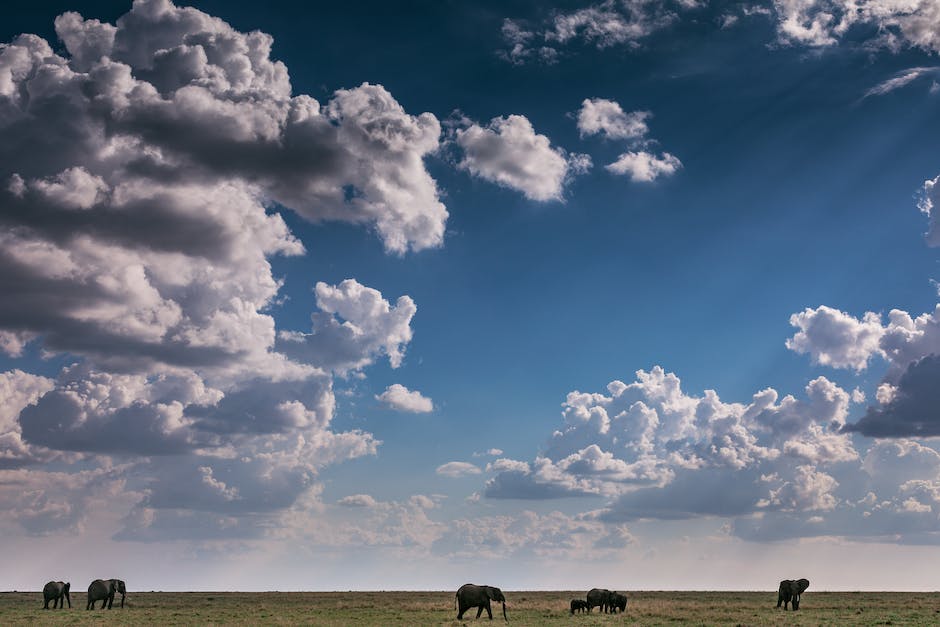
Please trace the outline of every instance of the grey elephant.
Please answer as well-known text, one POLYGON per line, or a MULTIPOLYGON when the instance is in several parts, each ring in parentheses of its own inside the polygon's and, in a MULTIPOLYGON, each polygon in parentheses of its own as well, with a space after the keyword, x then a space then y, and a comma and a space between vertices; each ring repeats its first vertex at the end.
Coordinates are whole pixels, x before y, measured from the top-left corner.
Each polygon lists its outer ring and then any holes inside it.
POLYGON ((779 585, 777 607, 783 605, 785 612, 787 609, 787 605, 792 603, 792 609, 796 612, 799 608, 801 594, 809 587, 810 582, 806 578, 797 580, 782 580, 779 585))
POLYGON ((455 596, 455 604, 458 611, 457 620, 461 620, 465 610, 475 607, 479 608, 475 617, 479 619, 484 609, 487 611, 488 617, 492 621, 491 601, 502 602, 504 620, 508 621, 506 610, 506 600, 501 590, 491 586, 481 586, 467 583, 458 589, 455 596))
POLYGON ((606 589, 600 589, 594 588, 589 591, 586 596, 587 611, 590 613, 593 607, 600 607, 602 612, 607 613, 610 602, 611 591, 606 589))
POLYGON ((619 609, 621 613, 625 612, 627 601, 626 595, 616 592, 611 592, 608 601, 608 606, 611 613, 616 613, 617 609, 619 609))
POLYGON ((587 602, 583 600, 579 599, 572 599, 570 603, 570 611, 572 615, 577 611, 578 613, 588 610, 587 602))
POLYGON ((66 600, 68 602, 68 606, 71 610, 70 593, 70 582, 50 581, 43 588, 44 605, 43 609, 49 609, 48 605, 50 601, 54 601, 53 609, 60 608, 64 608, 66 600))
POLYGON ((124 580, 114 579, 103 580, 97 579, 92 582, 88 588, 88 601, 86 606, 86 610, 94 609, 95 601, 102 600, 102 605, 100 609, 104 609, 106 604, 108 609, 111 609, 116 591, 121 594, 121 606, 123 609, 126 593, 126 588, 124 580))

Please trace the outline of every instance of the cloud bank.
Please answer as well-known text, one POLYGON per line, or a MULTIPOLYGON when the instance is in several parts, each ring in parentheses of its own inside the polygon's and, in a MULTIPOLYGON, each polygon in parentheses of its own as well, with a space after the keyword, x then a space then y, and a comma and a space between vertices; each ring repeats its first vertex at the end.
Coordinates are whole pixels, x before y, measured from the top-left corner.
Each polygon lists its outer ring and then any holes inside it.
MULTIPOLYGON (((325 103, 292 91, 287 66, 271 57, 272 37, 260 32, 241 33, 217 17, 163 0, 139 0, 113 25, 65 12, 54 23, 65 51, 27 33, 0 47, 0 285, 0 349, 15 358, 30 348, 73 361, 52 379, 16 370, 0 373, 0 456, 1 468, 18 468, 16 482, 31 489, 33 506, 10 505, 11 524, 61 530, 80 528, 89 510, 84 500, 43 484, 53 474, 36 466, 49 460, 70 465, 90 482, 105 474, 127 508, 119 538, 152 541, 182 537, 257 537, 276 529, 292 506, 316 490, 315 478, 323 467, 376 452, 379 441, 366 431, 334 431, 333 376, 357 373, 384 357, 396 369, 404 359, 417 306, 407 294, 390 303, 380 291, 349 279, 338 284, 316 283, 310 331, 278 329, 270 310, 277 307, 283 280, 273 275, 270 258, 306 253, 279 213, 290 209, 311 222, 344 221, 374 230, 388 253, 397 255, 441 246, 448 213, 423 161, 440 147, 441 123, 430 113, 410 115, 383 86, 369 83, 335 92, 325 103)), ((428 399, 410 397, 412 410, 428 399)))

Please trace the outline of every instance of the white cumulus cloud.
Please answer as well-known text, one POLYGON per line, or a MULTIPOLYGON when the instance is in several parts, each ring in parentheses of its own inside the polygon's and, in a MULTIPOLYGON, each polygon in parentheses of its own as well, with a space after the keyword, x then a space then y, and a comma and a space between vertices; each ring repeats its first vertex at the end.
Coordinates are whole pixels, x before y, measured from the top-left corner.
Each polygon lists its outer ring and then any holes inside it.
POLYGON ((578 114, 577 125, 582 137, 598 134, 602 134, 611 139, 634 139, 644 137, 648 131, 646 121, 652 114, 647 111, 637 111, 626 113, 617 102, 600 98, 584 99, 578 114))
POLYGON ((825 306, 821 306, 815 309, 808 308, 790 317, 790 324, 800 330, 794 336, 786 341, 786 346, 793 351, 810 354, 814 362, 829 366, 862 370, 866 368, 871 357, 881 353, 880 342, 884 332, 879 316, 871 312, 866 313, 860 321, 842 311, 825 306))
POLYGON ((484 179, 521 192, 529 199, 538 201, 561 200, 565 184, 570 177, 583 172, 591 165, 585 155, 570 155, 563 149, 552 146, 548 137, 536 133, 531 123, 524 115, 510 115, 492 119, 488 125, 482 126, 475 123, 455 130, 455 143, 464 151, 458 167, 484 179))
POLYGON ((381 394, 375 396, 376 399, 394 409, 400 411, 415 413, 428 413, 433 411, 433 403, 431 399, 424 396, 419 391, 412 391, 400 384, 392 384, 381 394))
POLYGON ((658 155, 644 151, 629 151, 620 155, 616 161, 606 166, 607 170, 615 174, 628 175, 633 182, 652 182, 658 178, 674 174, 682 165, 678 158, 667 152, 658 155))

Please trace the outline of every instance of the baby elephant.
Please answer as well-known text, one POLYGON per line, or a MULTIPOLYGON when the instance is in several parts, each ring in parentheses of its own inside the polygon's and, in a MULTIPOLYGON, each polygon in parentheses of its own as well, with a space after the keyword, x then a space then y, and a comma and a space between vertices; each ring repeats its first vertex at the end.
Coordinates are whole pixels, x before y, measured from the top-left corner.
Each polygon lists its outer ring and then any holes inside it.
POLYGON ((588 606, 586 601, 579 599, 572 599, 570 603, 570 610, 572 615, 576 612, 584 612, 588 610, 588 606))
POLYGON ((70 582, 50 581, 43 588, 44 605, 43 609, 49 609, 48 605, 50 601, 54 601, 53 609, 60 608, 64 608, 66 600, 71 610, 70 594, 69 596, 70 586, 70 582))

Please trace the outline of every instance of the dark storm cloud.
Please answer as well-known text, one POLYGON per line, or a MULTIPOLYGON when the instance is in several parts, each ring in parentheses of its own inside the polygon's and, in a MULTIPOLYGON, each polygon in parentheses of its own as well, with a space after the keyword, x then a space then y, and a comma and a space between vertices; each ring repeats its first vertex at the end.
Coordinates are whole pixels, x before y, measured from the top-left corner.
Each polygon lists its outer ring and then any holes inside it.
POLYGON ((865 415, 856 423, 845 425, 845 432, 857 432, 870 437, 888 438, 907 437, 930 437, 940 435, 940 356, 930 355, 909 364, 900 378, 892 399, 884 405, 869 408, 865 415))

